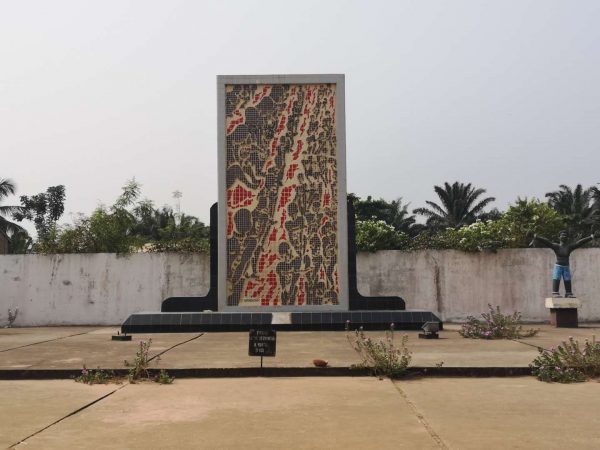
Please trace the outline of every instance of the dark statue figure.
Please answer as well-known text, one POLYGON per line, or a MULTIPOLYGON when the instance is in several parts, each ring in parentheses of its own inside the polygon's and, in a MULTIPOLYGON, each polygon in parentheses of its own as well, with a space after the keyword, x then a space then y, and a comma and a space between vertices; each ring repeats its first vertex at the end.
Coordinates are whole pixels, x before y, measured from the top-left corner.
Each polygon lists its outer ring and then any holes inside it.
POLYGON ((573 243, 567 243, 568 235, 567 231, 564 230, 559 233, 559 243, 554 243, 542 236, 534 234, 533 239, 530 245, 531 246, 537 241, 554 251, 556 256, 556 261, 553 272, 552 279, 552 297, 560 297, 559 289, 561 277, 563 279, 565 288, 565 298, 575 298, 572 289, 572 280, 569 263, 569 256, 573 251, 594 239, 598 234, 593 234, 577 241, 573 243))

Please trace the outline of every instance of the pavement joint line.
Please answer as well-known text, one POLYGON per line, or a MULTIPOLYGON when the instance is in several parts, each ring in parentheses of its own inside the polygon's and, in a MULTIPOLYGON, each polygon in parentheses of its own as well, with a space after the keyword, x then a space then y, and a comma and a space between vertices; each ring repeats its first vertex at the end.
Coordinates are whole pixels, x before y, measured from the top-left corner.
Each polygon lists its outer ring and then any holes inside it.
POLYGON ((120 386, 116 389, 88 403, 74 411, 62 417, 41 429, 35 432, 13 444, 6 448, 8 450, 12 449, 28 440, 29 439, 41 433, 51 427, 59 423, 68 418, 73 416, 97 403, 110 396, 128 385, 128 383, 120 386))
POLYGON ((148 363, 157 358, 161 359, 160 358, 160 356, 173 349, 179 346, 187 343, 191 341, 199 338, 204 335, 204 333, 200 333, 200 334, 182 342, 176 344, 162 351, 148 359, 148 363))
POLYGON ((58 337, 57 338, 49 339, 44 341, 36 342, 12 348, 1 350, 0 349, 0 353, 14 350, 32 346, 41 344, 54 341, 68 338, 82 335, 90 333, 94 331, 96 331, 96 329, 88 331, 82 333, 78 333, 70 335, 58 337))
POLYGON ((449 450, 449 448, 443 441, 439 435, 435 431, 426 419, 423 414, 419 411, 414 403, 410 400, 405 392, 401 388, 398 383, 391 379, 390 381, 400 395, 409 406, 419 421, 424 427, 426 429, 430 436, 436 443, 440 449, 449 450))
POLYGON ((518 339, 510 339, 510 340, 518 343, 536 348, 541 351, 546 350, 545 348, 534 344, 528 343, 518 339))

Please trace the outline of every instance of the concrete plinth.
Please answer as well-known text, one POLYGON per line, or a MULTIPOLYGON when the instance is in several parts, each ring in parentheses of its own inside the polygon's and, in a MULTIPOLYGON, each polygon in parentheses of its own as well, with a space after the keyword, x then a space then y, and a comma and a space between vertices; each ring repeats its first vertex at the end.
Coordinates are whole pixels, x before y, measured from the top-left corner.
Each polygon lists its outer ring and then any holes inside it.
POLYGON ((576 298, 546 298, 545 303, 546 308, 550 309, 550 324, 556 327, 574 328, 578 328, 578 314, 577 310, 581 305, 581 301, 576 298))

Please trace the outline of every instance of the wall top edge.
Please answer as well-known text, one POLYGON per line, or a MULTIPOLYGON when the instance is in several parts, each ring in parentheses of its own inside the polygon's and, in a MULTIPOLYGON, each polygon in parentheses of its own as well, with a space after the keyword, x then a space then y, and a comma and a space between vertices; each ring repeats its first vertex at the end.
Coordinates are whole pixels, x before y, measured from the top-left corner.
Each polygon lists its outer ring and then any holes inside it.
POLYGON ((217 75, 217 81, 218 85, 245 83, 250 84, 265 84, 270 83, 293 84, 333 83, 343 84, 345 79, 345 74, 272 74, 266 75, 217 75))

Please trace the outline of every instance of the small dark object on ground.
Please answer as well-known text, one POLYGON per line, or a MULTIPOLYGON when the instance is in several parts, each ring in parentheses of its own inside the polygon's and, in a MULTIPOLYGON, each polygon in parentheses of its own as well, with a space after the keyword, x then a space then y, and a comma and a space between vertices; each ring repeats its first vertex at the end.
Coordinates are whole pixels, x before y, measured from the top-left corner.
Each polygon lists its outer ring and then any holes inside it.
POLYGON ((313 363, 316 367, 327 367, 328 365, 328 361, 320 359, 315 359, 314 358, 313 363))
POLYGON ((118 335, 113 335, 112 338, 113 341, 130 341, 132 340, 132 336, 131 335, 123 334, 116 334, 118 335))
POLYGON ((425 333, 421 333, 419 334, 419 338, 428 339, 438 339, 439 337, 438 332, 440 328, 440 326, 439 322, 427 321, 422 327, 422 328, 425 333))
POLYGON ((439 339, 439 334, 437 333, 419 333, 419 338, 426 339, 439 339))

